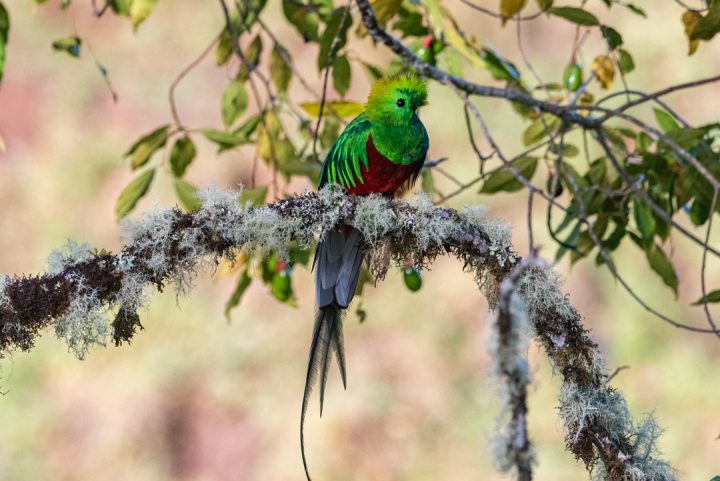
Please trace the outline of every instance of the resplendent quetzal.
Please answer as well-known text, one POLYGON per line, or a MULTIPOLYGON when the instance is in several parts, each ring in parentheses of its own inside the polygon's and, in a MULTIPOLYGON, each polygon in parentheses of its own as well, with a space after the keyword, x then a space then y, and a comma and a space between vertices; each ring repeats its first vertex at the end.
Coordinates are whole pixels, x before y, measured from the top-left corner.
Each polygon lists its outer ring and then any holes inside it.
MULTIPOLYGON (((417 115, 417 108, 427 104, 427 90, 425 80, 409 75, 391 77, 379 80, 373 85, 363 112, 348 124, 328 153, 322 168, 320 186, 339 183, 349 194, 364 195, 376 193, 391 196, 403 186, 416 179, 424 163, 429 145, 428 133, 417 115)), ((329 232, 319 243, 315 257, 317 313, 313 330, 301 416, 301 448, 303 463, 308 480, 310 480, 304 449, 304 420, 311 391, 320 373, 320 413, 321 417, 330 357, 334 350, 344 387, 346 382, 342 318, 354 295, 363 259, 360 231, 349 226, 341 226, 336 230, 329 232)))

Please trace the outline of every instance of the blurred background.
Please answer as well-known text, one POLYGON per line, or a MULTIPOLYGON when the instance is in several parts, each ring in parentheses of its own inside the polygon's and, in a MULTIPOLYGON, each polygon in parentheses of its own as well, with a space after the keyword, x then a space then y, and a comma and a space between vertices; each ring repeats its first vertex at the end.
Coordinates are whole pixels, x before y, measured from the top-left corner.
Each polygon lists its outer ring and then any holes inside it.
MULTIPOLYGON (((313 316, 313 292, 310 272, 298 267, 294 277, 298 308, 276 302, 262 284, 253 284, 227 323, 222 308, 234 286, 233 277, 216 272, 201 277, 191 295, 178 299, 172 291, 154 295, 143 317, 144 329, 130 345, 93 350, 82 362, 48 331, 30 353, 16 353, 0 361, 0 480, 198 480, 304 480, 299 448, 299 416, 313 316)), ((0 155, 0 273, 39 273, 46 269, 47 254, 70 238, 115 251, 120 245, 113 204, 132 176, 121 156, 139 135, 171 120, 167 94, 173 80, 224 27, 221 12, 213 2, 163 1, 135 34, 128 22, 109 15, 97 20, 86 1, 63 13, 53 2, 41 9, 24 0, 6 1, 12 22, 5 77, 0 88, 0 131, 7 148, 0 155), (115 104, 85 45, 80 60, 50 50, 52 40, 79 32, 108 71, 119 101, 115 104)), ((443 258, 424 274, 424 287, 416 294, 405 289, 398 269, 363 298, 368 321, 361 325, 351 312, 345 330, 349 384, 345 392, 333 366, 322 420, 314 397, 305 430, 310 470, 316 480, 501 480, 493 466, 491 444, 499 408, 485 350, 487 307, 472 279, 455 259, 443 258)), ((679 331, 646 313, 604 270, 597 270, 590 260, 571 267, 567 259, 556 267, 566 278, 566 289, 608 358, 609 367, 629 366, 614 379, 636 417, 652 411, 666 431, 659 444, 684 481, 706 481, 720 472, 720 384, 717 380, 720 343, 716 338, 679 331)), ((717 73, 720 42, 705 44, 689 59, 678 6, 673 2, 640 1, 650 20, 608 13, 599 0, 587 6, 621 32, 639 67, 627 80, 647 91, 717 73)), ((564 450, 563 428, 556 411, 559 382, 534 344, 529 354, 533 371, 529 423, 538 458, 536 480, 587 479, 584 468, 564 450)), ((639 294, 668 314, 697 326, 703 322, 702 308, 687 306, 699 296, 700 251, 677 239, 671 247, 681 282, 679 300, 649 271, 639 250, 626 245, 615 259, 639 294)), ((467 142, 461 105, 446 89, 432 84, 429 105, 421 114, 431 136, 430 158, 449 157, 447 169, 459 178, 476 175, 477 162, 467 142)), ((231 73, 209 59, 199 65, 177 88, 178 109, 186 125, 221 127, 219 99, 231 73)), ((186 176, 197 186, 218 185, 229 189, 248 183, 252 164, 250 151, 240 150, 218 157, 212 145, 198 141, 199 157, 186 176)), ((575 29, 542 19, 528 24, 524 34, 528 51, 542 77, 560 79, 569 55, 565 48, 575 29)), ((522 254, 527 250, 526 197, 524 193, 481 196, 472 190, 452 200, 449 205, 488 203, 491 213, 512 224, 516 247, 522 254)), ((498 23, 449 0, 464 28, 520 64, 513 28, 500 29, 498 23)), ((316 51, 307 49, 282 17, 278 2, 270 2, 262 17, 290 49, 295 63, 317 91, 322 81, 315 64, 316 51)), ((718 119, 718 87, 709 87, 669 97, 668 103, 694 124, 718 119)), ((505 102, 479 100, 496 137, 512 154, 524 127, 505 102)), ((169 177, 157 176, 151 194, 141 202, 134 218, 156 205, 171 206, 176 202, 169 177)), ((543 209, 538 207, 535 237, 547 257, 554 257, 555 245, 545 236, 543 209)), ((358 46, 358 53, 382 66, 390 59, 385 50, 374 50, 369 43, 358 46)), ((365 76, 356 74, 348 98, 364 102, 369 86, 365 76)), ((294 82, 290 94, 301 100, 304 92, 294 82)), ((717 279, 718 269, 711 264, 708 279, 717 279)), ((486 72, 468 77, 488 83, 486 72)))

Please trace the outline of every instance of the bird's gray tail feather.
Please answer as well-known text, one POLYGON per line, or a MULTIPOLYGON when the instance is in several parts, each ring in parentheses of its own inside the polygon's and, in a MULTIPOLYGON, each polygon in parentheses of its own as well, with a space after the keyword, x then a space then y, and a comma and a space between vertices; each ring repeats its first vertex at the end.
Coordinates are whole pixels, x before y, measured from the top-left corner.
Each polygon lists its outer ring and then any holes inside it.
POLYGON ((334 351, 344 387, 347 387, 342 323, 344 312, 352 300, 358 280, 362 262, 361 235, 354 227, 348 234, 340 230, 331 232, 318 245, 315 259, 316 277, 316 298, 318 309, 315 320, 309 356, 302 407, 300 433, 302 459, 307 479, 311 480, 307 465, 304 447, 304 422, 311 392, 319 376, 320 382, 320 413, 322 417, 325 390, 330 363, 331 351, 334 351))

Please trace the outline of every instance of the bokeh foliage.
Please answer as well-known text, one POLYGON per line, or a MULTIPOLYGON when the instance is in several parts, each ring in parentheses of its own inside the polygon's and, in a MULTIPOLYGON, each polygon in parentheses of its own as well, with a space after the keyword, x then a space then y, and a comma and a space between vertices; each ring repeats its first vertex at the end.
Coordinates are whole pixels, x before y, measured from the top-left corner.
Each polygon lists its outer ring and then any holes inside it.
MULTIPOLYGON (((517 140, 526 151, 506 160, 495 151, 479 158, 478 178, 459 187, 458 191, 475 188, 480 196, 524 190, 530 182, 548 199, 547 228, 557 243, 556 260, 568 255, 573 263, 585 258, 612 269, 612 253, 622 245, 633 244, 643 251, 648 265, 677 296, 679 279, 664 248, 680 217, 687 217, 697 227, 705 226, 718 211, 717 181, 720 177, 720 122, 693 126, 659 101, 652 123, 640 124, 622 115, 632 100, 644 97, 628 87, 628 76, 648 66, 636 65, 620 31, 602 22, 594 12, 604 7, 619 15, 636 17, 637 28, 652 28, 640 5, 618 0, 556 2, 552 0, 499 0, 490 7, 464 0, 467 7, 498 18, 498 28, 509 28, 543 18, 556 22, 568 22, 576 27, 567 49, 557 55, 567 59, 553 78, 539 78, 527 59, 507 58, 504 46, 492 47, 475 32, 462 31, 456 17, 471 10, 450 9, 440 0, 375 0, 372 5, 380 25, 414 51, 423 61, 456 76, 483 71, 487 83, 570 109, 589 117, 609 116, 599 135, 518 101, 511 108, 527 123, 517 140), (600 49, 586 47, 589 35, 605 40, 600 49), (690 163, 682 151, 698 160, 690 163)), ((344 125, 363 109, 362 99, 346 98, 354 81, 370 83, 383 76, 412 71, 406 59, 396 57, 382 65, 363 48, 369 36, 352 2, 282 0, 282 13, 300 41, 317 49, 317 74, 326 76, 323 92, 315 92, 296 68, 288 50, 274 33, 277 27, 264 21, 265 0, 245 0, 219 4, 227 20, 208 50, 212 61, 233 73, 218 98, 219 125, 186 126, 176 113, 164 124, 140 136, 123 155, 136 177, 120 192, 115 211, 118 220, 131 213, 139 200, 150 192, 157 174, 172 177, 178 202, 189 211, 199 208, 195 186, 185 179, 186 172, 206 160, 197 158, 197 142, 215 144, 218 154, 244 148, 260 167, 273 173, 272 185, 250 185, 242 200, 256 205, 291 192, 289 186, 298 177, 317 184, 322 159, 344 125), (301 98, 290 97, 288 88, 297 81, 306 90, 301 98)), ((292 250, 288 255, 237 259, 238 285, 227 306, 227 312, 238 303, 252 278, 264 282, 279 301, 292 302, 292 268, 310 263, 307 254, 292 250)), ((720 0, 709 0, 691 8, 679 1, 677 28, 685 32, 690 56, 720 31, 720 0)), ((96 6, 96 15, 118 15, 137 30, 153 11, 158 0, 111 0, 96 6)), ((78 58, 85 53, 81 36, 73 32, 53 42, 52 48, 78 58)), ((421 188, 440 204, 454 195, 437 191, 433 179, 436 162, 423 171, 421 188)), ((0 80, 6 63, 5 54, 11 18, 0 1, 0 80)), ((698 301, 719 302, 720 290, 708 292, 698 301)), ((94 58, 102 77, 110 84, 107 70, 94 58)), ((417 271, 409 274, 408 288, 415 288, 417 271)), ((469 141, 473 143, 471 121, 468 116, 469 141)), ((71 8, 71 0, 63 0, 62 9, 71 8)))

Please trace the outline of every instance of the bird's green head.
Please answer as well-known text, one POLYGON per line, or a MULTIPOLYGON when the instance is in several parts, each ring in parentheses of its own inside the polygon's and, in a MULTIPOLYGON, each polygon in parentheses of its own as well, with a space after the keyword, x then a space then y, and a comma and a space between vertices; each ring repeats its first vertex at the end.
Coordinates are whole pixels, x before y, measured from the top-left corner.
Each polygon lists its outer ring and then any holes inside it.
POLYGON ((388 77, 378 80, 372 87, 365 108, 365 114, 368 119, 375 122, 396 125, 408 125, 419 107, 427 105, 427 82, 418 76, 410 75, 388 77))

